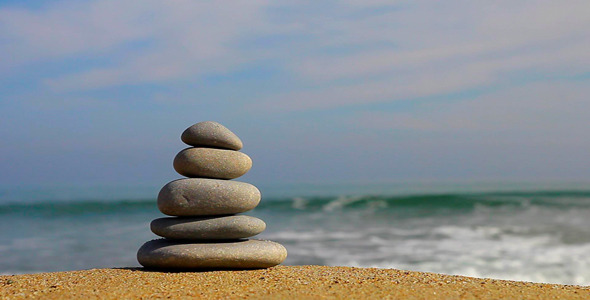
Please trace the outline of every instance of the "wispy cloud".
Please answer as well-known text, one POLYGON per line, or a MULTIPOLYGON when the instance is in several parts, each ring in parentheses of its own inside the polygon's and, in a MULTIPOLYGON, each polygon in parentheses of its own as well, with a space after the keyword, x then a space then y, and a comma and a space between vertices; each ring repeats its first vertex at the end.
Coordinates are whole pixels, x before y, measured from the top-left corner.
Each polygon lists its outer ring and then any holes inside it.
POLYGON ((372 16, 363 20, 352 20, 341 30, 325 37, 318 47, 330 48, 337 43, 346 47, 356 46, 363 50, 340 54, 324 54, 320 51, 314 55, 309 55, 293 62, 290 67, 296 74, 309 80, 313 80, 316 84, 299 94, 287 97, 288 101, 278 104, 284 109, 299 110, 378 102, 385 102, 441 94, 494 85, 516 80, 525 80, 535 76, 559 76, 579 74, 590 70, 590 31, 590 3, 581 1, 561 3, 544 1, 484 4, 483 3, 447 2, 437 4, 419 2, 405 5, 402 10, 393 10, 377 17, 372 16))
POLYGON ((509 88, 472 98, 469 100, 446 105, 438 104, 424 104, 412 112, 384 111, 362 111, 357 118, 343 122, 352 127, 372 131, 400 131, 420 133, 434 133, 445 139, 448 135, 469 134, 475 134, 483 137, 492 135, 509 138, 516 136, 557 141, 567 139, 571 141, 590 138, 590 134, 586 129, 588 122, 587 118, 576 112, 590 110, 590 104, 587 100, 590 90, 589 86, 580 85, 579 82, 568 82, 564 81, 550 82, 545 81, 509 88))
MULTIPOLYGON (((590 40, 587 29, 590 25, 590 4, 586 1, 570 1, 566 4, 552 1, 536 1, 479 3, 458 1, 440 3, 417 1, 389 3, 380 1, 363 2, 349 1, 324 4, 296 3, 275 4, 264 1, 240 1, 229 3, 185 1, 166 3, 155 1, 117 1, 106 0, 81 3, 65 2, 39 10, 4 8, 0 10, 1 39, 9 42, 0 46, 9 59, 0 65, 5 69, 36 61, 65 59, 74 54, 90 59, 108 57, 108 62, 46 79, 44 83, 56 90, 81 90, 142 83, 164 83, 178 79, 198 81, 201 76, 229 72, 244 65, 273 60, 276 68, 307 83, 293 88, 278 106, 289 111, 388 101, 445 93, 500 83, 508 76, 523 71, 551 74, 570 74, 587 71, 590 67, 590 40), (269 38, 280 39, 275 44, 258 42, 269 38)), ((271 95, 274 100, 282 95, 271 95)))
POLYGON ((237 46, 241 38, 258 31, 263 18, 261 10, 266 1, 236 1, 231 4, 216 2, 177 1, 169 3, 157 1, 129 1, 123 2, 106 0, 75 4, 65 3, 37 11, 7 8, 0 10, 0 19, 4 29, 0 34, 3 39, 11 41, 2 46, 2 51, 12 58, 2 66, 8 68, 41 60, 54 60, 67 59, 74 54, 90 60, 110 57, 107 64, 45 80, 50 87, 60 90, 92 89, 130 84, 166 82, 175 79, 187 79, 193 76, 225 71, 249 59, 240 54, 237 46))
MULTIPOLYGON (((511 175, 554 176, 557 166, 563 175, 587 176, 589 168, 583 164, 590 149, 587 121, 590 67, 590 1, 501 1, 487 2, 461 1, 290 1, 242 0, 229 2, 132 0, 128 1, 96 0, 78 2, 69 0, 36 4, 0 5, 0 94, 0 136, 7 145, 0 166, 12 171, 15 163, 23 166, 20 178, 7 171, 5 180, 26 181, 31 173, 50 175, 38 177, 53 181, 54 165, 60 165, 67 174, 86 171, 86 163, 89 153, 99 153, 96 164, 106 163, 116 157, 126 157, 145 167, 144 161, 161 159, 162 153, 174 151, 169 133, 196 119, 216 119, 240 129, 254 156, 265 157, 261 174, 302 174, 320 179, 336 176, 356 177, 356 171, 376 178, 396 176, 438 176, 511 175), (518 162, 525 161, 520 170, 512 171, 518 162), (156 151, 137 158, 149 148, 156 151)), ((91 176, 110 178, 116 172, 121 180, 139 176, 133 167, 117 163, 114 168, 91 176)), ((169 164, 142 174, 170 174, 169 164)), ((65 182, 76 177, 64 174, 65 182)))

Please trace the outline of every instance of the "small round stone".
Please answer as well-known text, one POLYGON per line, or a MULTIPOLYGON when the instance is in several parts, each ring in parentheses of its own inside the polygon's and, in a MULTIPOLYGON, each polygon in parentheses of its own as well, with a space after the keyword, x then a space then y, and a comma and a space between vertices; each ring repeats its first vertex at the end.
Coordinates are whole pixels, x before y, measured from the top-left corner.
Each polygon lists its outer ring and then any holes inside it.
POLYGON ((237 151, 208 148, 186 148, 178 153, 174 159, 173 165, 175 170, 181 175, 189 177, 199 177, 223 179, 233 179, 241 176, 247 173, 252 166, 252 161, 248 155, 237 151))
POLYGON ((237 135, 219 123, 211 121, 206 121, 197 123, 191 126, 184 131, 181 136, 181 140, 185 143, 192 146, 200 146, 236 150, 240 150, 244 145, 237 135))
POLYGON ((248 211, 256 207, 260 201, 261 197, 260 191, 253 185, 244 182, 201 178, 187 178, 173 181, 167 184, 160 190, 157 201, 158 208, 162 213, 172 216, 199 216, 222 215, 234 214, 248 211))
POLYGON ((189 239, 193 240, 212 239, 232 239, 247 238, 258 234, 264 231, 266 227, 264 221, 254 217, 243 215, 236 215, 232 216, 212 217, 201 217, 183 218, 175 217, 161 218, 153 220, 150 225, 152 232, 160 236, 171 239, 189 239))
POLYGON ((160 239, 147 242, 138 250, 137 256, 138 262, 146 268, 169 269, 247 269, 266 268, 278 265, 286 259, 287 255, 287 250, 281 245, 272 241, 260 240, 242 240, 222 242, 218 241, 209 243, 200 243, 170 240, 166 239, 160 239))

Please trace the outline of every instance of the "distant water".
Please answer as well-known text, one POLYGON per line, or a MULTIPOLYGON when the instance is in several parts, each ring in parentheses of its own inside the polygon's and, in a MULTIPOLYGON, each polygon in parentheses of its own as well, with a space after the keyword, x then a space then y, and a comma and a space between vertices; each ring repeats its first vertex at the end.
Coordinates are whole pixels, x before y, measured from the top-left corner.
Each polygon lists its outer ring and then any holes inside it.
MULTIPOLYGON (((275 240, 285 245, 289 252, 288 265, 308 264, 392 268, 505 279, 570 284, 590 285, 590 185, 530 184, 495 184, 374 183, 368 184, 259 186, 264 196, 260 206, 248 214, 264 219, 268 228, 259 238, 275 240)), ((160 216, 155 203, 158 187, 125 187, 53 188, 0 188, 0 274, 11 274, 96 268, 138 266, 134 255, 142 243, 157 237, 149 231, 149 221, 160 216)))

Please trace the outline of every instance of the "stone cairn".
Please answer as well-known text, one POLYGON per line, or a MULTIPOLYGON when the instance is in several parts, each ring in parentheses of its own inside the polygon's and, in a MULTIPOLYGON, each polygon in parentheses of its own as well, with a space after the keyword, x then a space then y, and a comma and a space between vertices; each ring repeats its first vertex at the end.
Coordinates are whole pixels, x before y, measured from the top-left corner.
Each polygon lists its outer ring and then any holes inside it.
POLYGON ((242 176, 251 169, 252 161, 246 154, 239 152, 243 145, 241 140, 230 130, 218 123, 208 121, 194 124, 182 133, 181 140, 191 146, 179 152, 173 162, 174 169, 180 174, 189 178, 178 179, 165 185, 159 193, 157 201, 159 210, 170 217, 156 219, 151 222, 151 231, 164 238, 147 242, 138 250, 137 257, 140 264, 147 268, 172 269, 243 269, 272 267, 283 262, 288 254, 282 245, 271 241, 252 239, 246 239, 264 231, 267 225, 258 218, 237 214, 251 210, 257 206, 261 198, 259 190, 251 184, 229 180, 242 176))

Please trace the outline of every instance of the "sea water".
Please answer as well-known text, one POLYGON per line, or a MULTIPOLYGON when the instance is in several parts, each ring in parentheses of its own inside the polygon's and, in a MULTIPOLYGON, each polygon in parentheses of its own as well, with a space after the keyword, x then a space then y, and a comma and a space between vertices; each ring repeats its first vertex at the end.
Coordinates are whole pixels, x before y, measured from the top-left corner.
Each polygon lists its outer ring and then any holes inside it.
MULTIPOLYGON (((590 186, 581 184, 463 184, 417 183, 313 184, 259 186, 263 195, 260 205, 248 214, 263 219, 268 229, 257 237, 276 241, 285 245, 289 253, 285 265, 315 264, 319 265, 391 268, 503 279, 569 284, 590 285, 590 186)), ((149 231, 150 220, 163 216, 156 208, 157 186, 142 187, 47 187, 43 188, 9 187, 0 189, 0 274, 13 274, 111 267, 137 267, 136 251, 144 242, 158 237, 149 231)))

